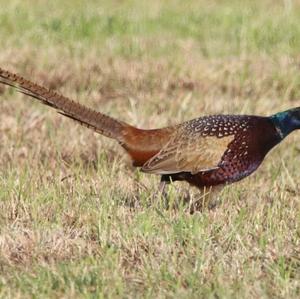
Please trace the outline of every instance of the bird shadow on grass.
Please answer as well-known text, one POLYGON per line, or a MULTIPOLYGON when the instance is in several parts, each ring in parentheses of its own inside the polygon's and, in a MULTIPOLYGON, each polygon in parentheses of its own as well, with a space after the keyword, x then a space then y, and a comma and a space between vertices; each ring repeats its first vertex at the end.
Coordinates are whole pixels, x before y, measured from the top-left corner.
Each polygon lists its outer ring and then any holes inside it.
POLYGON ((217 208, 220 204, 220 196, 211 196, 209 190, 205 190, 201 192, 192 190, 185 188, 180 188, 172 184, 167 192, 162 193, 157 190, 154 192, 142 183, 140 182, 136 182, 136 189, 133 193, 129 194, 124 194, 121 190, 118 196, 118 200, 120 204, 124 205, 135 211, 144 208, 148 208, 152 207, 157 209, 161 211, 166 210, 170 210, 177 211, 182 210, 187 213, 192 214, 199 212, 201 213, 207 210, 213 210, 217 208))

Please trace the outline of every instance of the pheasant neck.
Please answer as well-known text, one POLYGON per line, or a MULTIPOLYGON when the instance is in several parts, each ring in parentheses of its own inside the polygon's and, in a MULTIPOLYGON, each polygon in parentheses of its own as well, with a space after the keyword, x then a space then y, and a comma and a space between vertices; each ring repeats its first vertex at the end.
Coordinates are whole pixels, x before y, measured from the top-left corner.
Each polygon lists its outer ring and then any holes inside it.
POLYGON ((281 138, 282 139, 283 139, 293 131, 300 128, 300 119, 294 115, 293 110, 287 110, 287 111, 276 113, 275 115, 271 116, 271 120, 272 120, 281 138))

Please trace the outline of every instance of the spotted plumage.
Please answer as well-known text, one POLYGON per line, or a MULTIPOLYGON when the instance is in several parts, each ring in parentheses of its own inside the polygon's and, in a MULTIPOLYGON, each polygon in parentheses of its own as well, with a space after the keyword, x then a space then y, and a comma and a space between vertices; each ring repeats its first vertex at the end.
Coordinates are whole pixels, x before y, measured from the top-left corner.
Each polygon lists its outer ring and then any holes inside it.
POLYGON ((141 168, 143 172, 161 175, 163 182, 183 180, 199 188, 228 184, 238 181, 254 172, 259 166, 268 152, 294 130, 300 128, 300 107, 281 112, 271 116, 235 115, 226 115, 204 116, 181 124, 160 129, 146 130, 137 128, 86 107, 52 91, 10 72, 0 69, 0 83, 8 85, 22 93, 39 100, 43 103, 57 109, 60 113, 101 134, 114 139, 124 148, 132 159, 133 165, 141 168))
POLYGON ((170 142, 165 145, 159 153, 158 153, 145 164, 142 169, 144 171, 163 175, 168 174, 173 181, 178 180, 185 180, 198 187, 211 186, 222 184, 235 182, 247 176, 257 169, 260 164, 269 150, 281 140, 281 138, 271 118, 266 117, 238 115, 218 115, 203 117, 183 123, 174 133, 170 142), (165 168, 164 160, 169 160, 168 164, 177 165, 175 170, 169 167, 165 168), (185 162, 190 161, 189 168, 183 167, 181 161, 185 162), (201 158, 203 162, 201 164, 197 163, 201 158), (204 146, 196 148, 199 143, 204 146), (210 155, 213 151, 216 155, 210 155), (195 157, 194 161, 190 157, 195 157))

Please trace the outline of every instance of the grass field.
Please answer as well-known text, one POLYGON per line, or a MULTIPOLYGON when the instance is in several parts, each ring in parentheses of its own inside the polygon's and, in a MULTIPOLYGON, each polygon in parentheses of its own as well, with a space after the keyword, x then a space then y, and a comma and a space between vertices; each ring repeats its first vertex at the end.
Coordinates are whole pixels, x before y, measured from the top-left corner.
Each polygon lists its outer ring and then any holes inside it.
MULTIPOLYGON (((161 201, 153 200, 152 194, 159 182, 159 177, 144 174, 132 168, 116 143, 76 124, 37 102, 0 86, 0 298, 296 298, 300 298, 300 200, 299 195, 300 133, 294 133, 268 155, 267 159, 256 173, 242 182, 225 188, 220 197, 220 204, 213 210, 205 209, 190 216, 186 205, 180 201, 176 208, 166 209, 161 201)), ((216 1, 174 1, 144 0, 134 1, 0 0, 0 67, 15 71, 96 109, 140 127, 151 128, 177 123, 206 114, 226 113, 269 114, 300 105, 300 1, 216 1)), ((169 194, 170 201, 178 201, 178 188, 188 187, 176 182, 169 194)))

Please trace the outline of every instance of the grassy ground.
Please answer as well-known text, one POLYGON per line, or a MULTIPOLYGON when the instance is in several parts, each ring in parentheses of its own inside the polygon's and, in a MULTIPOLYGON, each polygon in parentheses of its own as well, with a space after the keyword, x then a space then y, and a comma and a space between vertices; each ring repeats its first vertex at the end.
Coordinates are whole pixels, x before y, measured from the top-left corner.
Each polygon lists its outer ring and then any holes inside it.
MULTIPOLYGON (((300 157, 299 134, 295 133, 273 151, 256 174, 240 183, 226 188, 221 195, 221 202, 216 209, 190 215, 182 202, 177 208, 166 210, 162 203, 151 199, 158 182, 158 177, 143 174, 131 168, 119 147, 113 142, 73 123, 35 101, 0 87, 0 210, 0 297, 5 298, 115 298, 120 297, 173 298, 300 298, 300 203, 298 182, 300 157)), ((20 73, 79 101, 137 126, 151 128, 173 124, 205 114, 218 113, 243 113, 268 114, 300 105, 300 5, 299 1, 158 1, 90 1, 0 0, 0 66, 20 73)), ((177 183, 170 191, 170 201, 177 201, 178 188, 187 187, 177 183)))

